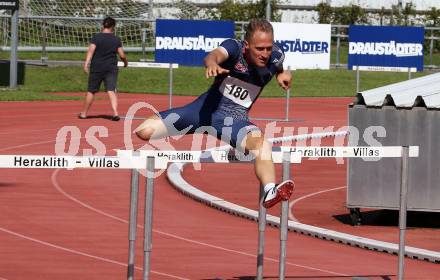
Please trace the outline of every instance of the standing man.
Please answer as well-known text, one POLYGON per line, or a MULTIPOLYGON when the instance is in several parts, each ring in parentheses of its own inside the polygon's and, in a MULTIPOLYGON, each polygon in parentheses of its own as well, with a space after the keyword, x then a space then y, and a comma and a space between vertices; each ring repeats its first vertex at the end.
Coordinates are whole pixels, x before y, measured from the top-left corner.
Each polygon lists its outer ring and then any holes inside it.
POLYGON ((293 190, 294 185, 293 181, 288 180, 276 185, 275 180, 275 170, 272 158, 272 147, 264 138, 260 129, 248 120, 248 112, 266 84, 275 76, 279 85, 286 90, 290 87, 291 81, 290 71, 283 71, 284 52, 273 42, 273 29, 271 24, 263 19, 250 20, 247 28, 244 41, 228 39, 206 56, 204 61, 206 78, 215 77, 214 81, 208 91, 186 106, 165 111, 147 118, 135 131, 140 138, 146 140, 161 138, 184 131, 188 133, 194 133, 197 128, 209 126, 215 130, 217 138, 227 142, 236 148, 252 153, 255 157, 255 173, 260 182, 264 186, 265 196, 263 202, 264 207, 269 208, 282 200, 288 200, 293 190))
POLYGON ((89 74, 88 83, 88 91, 85 97, 83 108, 78 117, 81 119, 87 119, 87 113, 94 99, 95 93, 99 91, 101 83, 104 82, 105 89, 108 94, 113 112, 112 121, 120 121, 117 109, 117 98, 116 94, 118 70, 116 53, 124 63, 124 67, 127 67, 128 63, 126 56, 123 50, 120 38, 113 34, 115 28, 116 22, 112 17, 106 17, 103 21, 103 28, 101 32, 94 35, 91 40, 83 67, 84 71, 89 74))

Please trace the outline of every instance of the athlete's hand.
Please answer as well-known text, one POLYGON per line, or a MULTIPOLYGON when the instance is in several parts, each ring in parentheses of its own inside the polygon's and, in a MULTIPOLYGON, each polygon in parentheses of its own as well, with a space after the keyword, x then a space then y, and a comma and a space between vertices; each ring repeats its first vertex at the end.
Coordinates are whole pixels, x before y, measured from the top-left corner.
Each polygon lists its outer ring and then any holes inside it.
POLYGON ((281 87, 285 90, 287 90, 290 88, 291 84, 292 76, 290 72, 291 71, 283 71, 283 72, 278 74, 276 77, 278 83, 280 87, 281 87))
POLYGON ((214 77, 221 74, 228 74, 229 72, 229 70, 223 68, 218 65, 213 63, 212 65, 206 66, 205 71, 205 76, 207 79, 211 77, 214 77))

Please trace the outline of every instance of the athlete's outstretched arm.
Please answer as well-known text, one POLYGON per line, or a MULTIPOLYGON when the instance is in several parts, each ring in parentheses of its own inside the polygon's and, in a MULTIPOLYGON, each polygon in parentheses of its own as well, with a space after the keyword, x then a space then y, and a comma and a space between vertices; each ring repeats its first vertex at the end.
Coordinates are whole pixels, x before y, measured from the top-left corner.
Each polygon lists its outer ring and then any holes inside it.
POLYGON ((281 87, 285 90, 289 89, 291 85, 292 77, 291 72, 288 70, 284 70, 284 71, 277 73, 277 74, 276 78, 279 85, 281 87))
POLYGON ((204 60, 205 68, 205 75, 207 79, 210 77, 214 77, 220 74, 225 74, 229 73, 229 70, 223 68, 218 64, 220 64, 227 60, 228 56, 228 54, 226 50, 222 47, 218 47, 212 51, 206 56, 204 60))

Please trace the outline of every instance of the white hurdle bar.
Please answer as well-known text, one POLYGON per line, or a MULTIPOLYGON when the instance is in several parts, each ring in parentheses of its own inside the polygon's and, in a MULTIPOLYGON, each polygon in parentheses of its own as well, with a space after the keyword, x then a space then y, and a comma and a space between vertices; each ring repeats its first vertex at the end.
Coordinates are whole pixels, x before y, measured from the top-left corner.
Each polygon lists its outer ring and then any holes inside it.
MULTIPOLYGON (((138 194, 139 175, 137 169, 146 169, 145 213, 144 224, 144 257, 143 280, 149 279, 152 244, 152 229, 154 185, 154 170, 167 168, 168 163, 192 162, 197 163, 249 163, 254 161, 252 157, 232 150, 190 151, 142 151, 118 150, 117 156, 64 156, 42 155, 0 155, 0 168, 63 168, 72 170, 78 168, 117 169, 132 169, 131 182, 129 229, 129 249, 127 279, 134 280, 135 256, 135 245, 137 222, 138 194)), ((282 147, 274 147, 272 153, 273 163, 283 163, 283 180, 290 179, 290 163, 300 163, 303 157, 319 158, 324 157, 340 157, 345 158, 349 157, 364 158, 402 157, 399 221, 399 236, 398 279, 403 279, 404 269, 405 243, 409 157, 419 157, 419 146, 355 147, 282 147)), ((281 201, 280 232, 279 279, 285 279, 285 267, 288 215, 288 201, 281 201)), ((262 206, 263 190, 260 186, 259 228, 257 264, 257 280, 263 280, 264 242, 264 233, 266 222, 266 210, 262 206)))
MULTIPOLYGON (((169 109, 173 108, 172 107, 173 84, 173 69, 177 69, 179 66, 179 64, 173 63, 164 63, 144 62, 128 62, 128 66, 126 67, 139 68, 168 68, 169 70, 169 81, 168 85, 169 85, 168 91, 169 101, 169 109)), ((123 67, 124 63, 120 61, 119 60, 118 65, 119 67, 123 67)))

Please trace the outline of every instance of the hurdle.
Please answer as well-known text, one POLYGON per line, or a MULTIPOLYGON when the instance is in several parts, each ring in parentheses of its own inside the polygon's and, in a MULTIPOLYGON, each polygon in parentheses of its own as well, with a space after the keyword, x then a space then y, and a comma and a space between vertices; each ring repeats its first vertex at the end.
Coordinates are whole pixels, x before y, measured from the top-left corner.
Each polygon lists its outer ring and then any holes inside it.
MULTIPOLYGON (((173 84, 173 69, 178 69, 179 65, 175 63, 164 63, 142 62, 128 62, 128 66, 126 67, 135 68, 163 68, 161 69, 167 68, 169 69, 168 82, 168 93, 169 109, 173 108, 172 107, 173 84)), ((120 61, 119 60, 118 65, 119 67, 123 67, 124 63, 120 61)))
MULTIPOLYGON (((217 197, 211 196, 194 188, 183 179, 181 175, 184 164, 171 164, 168 170, 168 178, 175 188, 179 191, 195 200, 199 201, 207 205, 233 215, 260 222, 261 213, 224 201, 221 203, 216 203, 221 199, 217 197)), ((327 229, 323 229, 291 221, 289 221, 289 230, 310 236, 317 237, 321 239, 328 240, 361 248, 367 248, 371 250, 385 252, 397 255, 399 252, 394 248, 398 248, 394 244, 366 239, 346 234, 341 234, 327 229)), ((440 258, 440 254, 435 252, 411 247, 407 247, 404 253, 400 253, 401 259, 405 255, 411 258, 428 260, 437 263, 440 258)), ((268 224, 277 227, 281 227, 275 216, 270 216, 268 224)), ((410 147, 410 151, 412 150, 410 157, 417 157, 417 147, 410 147)), ((301 135, 301 137, 294 137, 301 139, 312 138, 312 135, 301 135)), ((298 150, 307 151, 307 147, 298 147, 298 150)), ((273 142, 280 142, 284 139, 273 139, 273 142)), ((400 147, 387 147, 387 149, 400 149, 400 147)), ((313 135, 313 138, 320 136, 322 137, 326 134, 313 135)), ((394 156, 399 157, 398 151, 394 151, 394 156)), ((406 170, 402 170, 402 175, 408 174, 406 170)), ((286 141, 292 140, 291 137, 286 137, 286 141)), ((406 209, 402 209, 400 214, 405 213, 406 209)), ((406 157, 402 156, 403 165, 406 157)), ((399 248, 406 248, 401 243, 399 248)), ((394 157, 390 153, 387 157, 394 157)), ((400 221, 405 221, 405 218, 401 218, 400 221)), ((405 229, 401 227, 403 234, 405 229)), ((402 177, 402 182, 406 181, 402 177)), ((400 266, 404 263, 400 261, 400 266)), ((313 148, 308 147, 309 151, 313 148)), ((404 237, 399 239, 403 241, 404 237)), ((402 197, 406 197, 405 193, 402 197)), ((346 156, 350 156, 348 153, 346 156)))
MULTIPOLYGON (((367 158, 402 157, 402 169, 401 179, 402 183, 400 219, 402 226, 399 226, 400 230, 399 255, 398 267, 399 279, 403 279, 405 249, 406 213, 406 196, 405 185, 407 184, 408 162, 408 157, 418 157, 418 146, 409 147, 393 146, 390 147, 319 147, 319 151, 327 151, 326 155, 321 153, 321 157, 341 157, 345 158, 356 157, 367 158), (369 150, 370 152, 359 154, 360 149, 364 151, 369 150)), ((250 163, 255 161, 251 158, 243 155, 239 156, 232 154, 230 149, 223 150, 198 152, 190 151, 141 151, 136 156, 143 158, 147 157, 147 172, 146 187, 151 189, 146 191, 145 203, 151 203, 147 208, 152 208, 153 200, 154 170, 166 168, 168 162, 180 163, 184 162, 189 163, 250 163), (193 155, 191 158, 186 155, 193 155)), ((290 163, 301 163, 301 157, 312 157, 313 151, 317 147, 274 147, 272 153, 274 163, 283 163, 283 181, 290 178, 290 163)), ((260 280, 263 279, 264 245, 264 236, 266 221, 266 209, 261 205, 263 194, 262 187, 260 186, 258 222, 258 233, 257 268, 256 279, 260 280)), ((288 228, 288 201, 281 201, 280 227, 279 279, 285 280, 285 270, 286 248, 288 228)), ((149 273, 152 243, 152 230, 151 226, 152 216, 152 212, 148 213, 145 208, 144 235, 144 280, 149 279, 149 273)), ((134 151, 118 151, 118 155, 130 153, 134 151)), ((224 204, 226 202, 212 201, 210 203, 224 204)), ((134 276, 129 274, 127 279, 133 280, 134 276)), ((130 220, 130 229, 134 227, 132 224, 134 220, 130 220)), ((134 260, 134 256, 129 256, 129 260, 134 260)), ((134 263, 129 265, 130 268, 134 263)))
POLYGON ((411 80, 412 76, 412 72, 417 72, 417 68, 415 67, 395 67, 367 66, 353 65, 355 69, 351 69, 355 71, 355 75, 356 93, 360 93, 360 71, 373 71, 394 72, 407 72, 408 76, 408 80, 411 80))
MULTIPOLYGON (((169 162, 216 163, 253 163, 255 159, 251 156, 232 152, 232 150, 194 151, 144 151, 118 150, 118 156, 126 158, 135 158, 146 159, 146 181, 144 223, 144 259, 143 280, 149 280, 152 246, 152 230, 154 186, 154 169, 166 169, 169 162)), ((137 204, 138 186, 139 181, 136 169, 132 171, 129 226, 129 251, 127 275, 128 280, 134 280, 135 253, 134 250, 136 236, 137 218, 137 204)), ((280 148, 274 148, 272 155, 274 163, 283 163, 283 180, 289 179, 290 175, 290 163, 300 163, 301 157, 300 152, 285 151, 280 148)), ((266 210, 261 203, 264 196, 264 191, 261 185, 260 196, 260 209, 261 217, 259 225, 259 238, 257 263, 258 279, 262 279, 263 275, 264 245, 264 235, 266 220, 265 221, 266 210)), ((282 201, 282 214, 283 224, 280 228, 280 254, 279 269, 280 275, 284 275, 285 271, 286 245, 287 239, 288 201, 282 201)))
POLYGON ((402 155, 401 170, 401 181, 400 192, 399 215, 399 238, 398 269, 398 280, 403 280, 404 276, 404 268, 405 246, 405 235, 406 231, 407 211, 407 195, 408 185, 409 151, 409 147, 403 147, 402 155))
MULTIPOLYGON (((303 122, 304 120, 305 119, 298 118, 294 119, 290 119, 289 115, 290 109, 290 102, 291 92, 291 88, 288 88, 286 91, 285 100, 285 104, 284 113, 285 117, 283 118, 270 118, 252 117, 249 119, 254 120, 273 121, 292 122, 303 122)), ((291 72, 293 70, 289 65, 287 71, 291 72)))
MULTIPOLYGON (((143 279, 149 279, 151 254, 152 250, 152 230, 154 183, 154 170, 167 168, 168 163, 239 163, 254 162, 253 158, 236 152, 235 154, 226 150, 198 151, 129 151, 119 150, 117 156, 64 156, 42 155, 0 155, 0 168, 63 168, 67 169, 84 168, 109 169, 132 169, 131 179, 129 237, 129 251, 127 271, 127 279, 134 279, 134 266, 135 260, 134 256, 137 224, 137 219, 139 174, 138 169, 146 169, 145 213, 144 222, 144 256, 143 279)), ((404 258, 406 251, 405 245, 407 186, 408 182, 409 158, 418 156, 418 146, 358 147, 310 147, 282 146, 273 148, 272 154, 274 163, 283 163, 283 179, 288 179, 290 175, 290 163, 301 163, 302 157, 313 157, 313 151, 327 151, 325 154, 321 153, 316 157, 369 158, 397 157, 402 158, 401 171, 401 183, 399 225, 398 279, 403 279, 404 273, 404 258), (359 154, 360 150, 365 152, 359 154)), ((281 206, 280 227, 280 244, 279 279, 285 279, 285 267, 287 232, 287 221, 288 201, 283 201, 281 206)), ((264 227, 266 223, 266 211, 260 207, 259 222, 259 240, 257 262, 257 279, 263 279, 264 243, 264 227)), ((224 202, 212 201, 212 203, 227 204, 224 202)), ((260 203, 262 196, 260 187, 260 203)), ((246 213, 251 217, 251 213, 246 213)))

